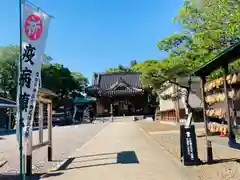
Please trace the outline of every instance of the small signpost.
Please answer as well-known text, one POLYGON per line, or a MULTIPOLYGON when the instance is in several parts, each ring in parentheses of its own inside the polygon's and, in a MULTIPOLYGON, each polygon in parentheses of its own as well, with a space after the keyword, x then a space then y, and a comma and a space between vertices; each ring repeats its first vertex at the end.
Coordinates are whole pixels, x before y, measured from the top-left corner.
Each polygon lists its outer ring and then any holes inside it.
POLYGON ((180 136, 181 154, 181 159, 182 163, 186 166, 191 165, 198 165, 200 162, 199 157, 198 159, 197 144, 196 139, 195 126, 193 125, 189 126, 191 127, 186 127, 183 125, 181 125, 180 128, 180 136))
POLYGON ((113 104, 111 102, 110 107, 110 121, 113 122, 113 104))

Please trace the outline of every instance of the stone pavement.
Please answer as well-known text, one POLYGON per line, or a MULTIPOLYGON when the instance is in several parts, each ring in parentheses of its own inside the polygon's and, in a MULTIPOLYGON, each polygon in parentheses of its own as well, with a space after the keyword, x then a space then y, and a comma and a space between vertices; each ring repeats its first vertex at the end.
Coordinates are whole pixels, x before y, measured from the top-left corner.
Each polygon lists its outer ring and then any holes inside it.
MULTIPOLYGON (((218 136, 208 136, 208 140, 212 140, 212 145, 214 161, 212 164, 204 164, 197 166, 191 166, 183 168, 188 175, 188 177, 192 180, 240 180, 240 170, 239 166, 240 160, 240 151, 236 149, 229 148, 226 144, 227 144, 227 138, 223 138, 218 136)), ((169 125, 163 124, 158 121, 154 122, 143 122, 138 123, 141 128, 147 133, 158 143, 167 151, 179 162, 180 156, 180 144, 179 140, 180 138, 179 129, 179 125, 169 125)), ((197 137, 198 151, 199 158, 203 161, 206 161, 207 156, 206 151, 206 138, 203 134, 203 123, 195 123, 197 137)))
MULTIPOLYGON (((93 137, 109 123, 107 122, 103 123, 74 125, 69 126, 53 127, 53 161, 48 162, 47 157, 47 146, 37 149, 33 153, 33 174, 40 174, 48 172, 60 162, 69 156, 74 151, 82 145, 87 141, 93 137)), ((19 174, 19 153, 17 139, 15 134, 10 135, 0 136, 0 180, 4 176, 4 180, 9 179, 19 174), (7 161, 7 163, 4 162, 7 161)), ((33 135, 33 143, 35 146, 38 142, 38 132, 34 130, 33 135)), ((48 137, 47 136, 47 130, 44 130, 43 140, 46 141, 48 137)))
POLYGON ((169 154, 147 135, 139 129, 139 127, 137 123, 129 121, 130 122, 115 122, 111 123, 93 138, 81 147, 75 152, 72 155, 57 171, 53 171, 40 178, 43 180, 47 179, 61 180, 69 179, 74 180, 84 179, 89 180, 103 180, 107 179, 116 180, 157 180, 161 179, 182 180, 188 179, 184 174, 183 167, 172 158, 169 154))

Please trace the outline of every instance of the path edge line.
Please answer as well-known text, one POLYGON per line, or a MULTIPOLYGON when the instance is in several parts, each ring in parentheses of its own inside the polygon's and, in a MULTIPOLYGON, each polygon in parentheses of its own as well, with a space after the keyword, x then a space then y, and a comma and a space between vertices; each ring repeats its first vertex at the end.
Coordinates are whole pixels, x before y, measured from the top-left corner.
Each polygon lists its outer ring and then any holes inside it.
POLYGON ((50 169, 47 173, 54 171, 58 171, 63 165, 64 167, 64 164, 69 160, 67 159, 71 158, 74 153, 77 151, 79 151, 79 149, 84 147, 85 146, 91 141, 97 137, 98 135, 104 131, 106 127, 108 127, 110 123, 107 124, 107 125, 92 137, 84 142, 82 145, 73 152, 71 153, 72 155, 68 156, 68 157, 63 160, 58 164, 54 167, 50 169))
POLYGON ((169 159, 170 157, 172 162, 173 160, 174 165, 181 170, 183 171, 180 171, 182 174, 185 180, 190 180, 187 174, 189 173, 186 172, 186 168, 188 167, 183 166, 183 165, 180 161, 180 160, 178 161, 176 157, 175 157, 162 145, 158 142, 157 141, 154 137, 140 127, 141 128, 139 128, 142 133, 148 138, 154 142, 158 147, 162 149, 167 156, 169 156, 169 159))

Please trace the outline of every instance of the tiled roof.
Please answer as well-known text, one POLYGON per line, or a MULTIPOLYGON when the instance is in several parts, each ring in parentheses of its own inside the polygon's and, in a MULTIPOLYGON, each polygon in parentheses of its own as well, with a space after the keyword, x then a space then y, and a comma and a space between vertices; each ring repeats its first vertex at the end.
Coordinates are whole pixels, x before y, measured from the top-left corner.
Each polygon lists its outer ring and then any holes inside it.
POLYGON ((87 97, 78 97, 74 99, 74 103, 78 104, 79 102, 79 104, 82 103, 88 103, 96 101, 96 99, 95 98, 87 97))
POLYGON ((94 73, 93 78, 93 86, 91 87, 98 87, 103 94, 108 95, 119 95, 127 93, 135 93, 142 92, 142 88, 140 78, 140 73, 136 72, 112 72, 108 73, 94 73), (117 87, 125 87, 125 89, 120 88, 120 89, 117 87))
POLYGON ((113 85, 122 80, 123 80, 134 88, 142 89, 140 88, 142 88, 140 80, 140 73, 136 72, 111 72, 109 73, 94 73, 93 80, 93 85, 96 85, 100 87, 101 89, 106 90, 110 88, 113 85))
POLYGON ((40 93, 46 94, 50 96, 57 96, 54 92, 46 88, 40 87, 38 91, 40 93))
MULTIPOLYGON (((4 98, 0 97, 0 108, 12 108, 17 107, 16 102, 9 99, 4 98)), ((39 88, 39 92, 42 93, 44 93, 52 96, 56 96, 57 95, 50 90, 45 88, 39 88)))
POLYGON ((16 102, 5 98, 0 97, 0 108, 7 108, 16 107, 16 102))
POLYGON ((103 94, 104 95, 110 96, 117 95, 132 94, 139 94, 140 92, 144 92, 142 90, 138 91, 134 89, 127 89, 123 90, 112 90, 104 91, 103 94))

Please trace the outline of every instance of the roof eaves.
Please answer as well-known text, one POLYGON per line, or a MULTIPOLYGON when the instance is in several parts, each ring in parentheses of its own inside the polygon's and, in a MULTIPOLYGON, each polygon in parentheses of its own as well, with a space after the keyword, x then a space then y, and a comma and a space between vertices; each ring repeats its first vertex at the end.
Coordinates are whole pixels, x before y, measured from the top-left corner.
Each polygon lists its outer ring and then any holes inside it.
POLYGON ((17 108, 17 105, 7 104, 1 104, 0 102, 0 109, 3 108, 17 108))
MULTIPOLYGON (((229 53, 240 46, 240 42, 237 43, 227 48, 221 52, 211 60, 208 62, 202 65, 191 73, 191 75, 196 76, 201 76, 201 72, 210 65, 213 64, 215 64, 216 61, 218 61, 218 59, 222 57, 226 54, 229 53)), ((231 60, 229 59, 228 63, 232 62, 233 61, 235 60, 231 60)), ((216 69, 220 67, 215 67, 216 69)), ((205 74, 208 75, 209 75, 209 73, 205 74)))
POLYGON ((17 103, 14 101, 6 98, 0 97, 0 101, 1 100, 7 101, 11 103, 17 103))
POLYGON ((161 93, 167 89, 171 86, 174 85, 168 81, 167 81, 164 83, 163 84, 159 90, 156 91, 159 93, 161 93))
POLYGON ((56 98, 57 94, 50 90, 46 88, 41 87, 40 89, 39 87, 39 93, 45 93, 51 96, 55 96, 56 98))
POLYGON ((141 72, 137 72, 133 71, 134 72, 100 72, 95 74, 104 75, 108 75, 121 74, 139 74, 140 76, 141 72))

